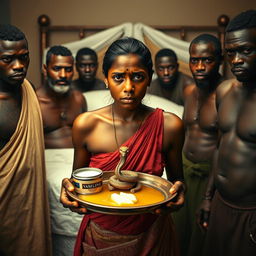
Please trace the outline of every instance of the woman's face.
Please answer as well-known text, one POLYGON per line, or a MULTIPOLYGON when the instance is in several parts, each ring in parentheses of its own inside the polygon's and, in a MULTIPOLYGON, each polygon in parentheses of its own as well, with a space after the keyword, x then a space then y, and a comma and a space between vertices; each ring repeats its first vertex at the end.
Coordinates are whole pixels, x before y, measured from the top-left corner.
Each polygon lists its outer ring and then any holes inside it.
POLYGON ((115 102, 121 106, 128 109, 133 109, 137 107, 141 102, 151 81, 151 77, 146 67, 142 65, 141 61, 138 55, 132 54, 126 55, 121 55, 116 58, 108 72, 105 82, 108 86, 110 90, 112 96, 115 102))

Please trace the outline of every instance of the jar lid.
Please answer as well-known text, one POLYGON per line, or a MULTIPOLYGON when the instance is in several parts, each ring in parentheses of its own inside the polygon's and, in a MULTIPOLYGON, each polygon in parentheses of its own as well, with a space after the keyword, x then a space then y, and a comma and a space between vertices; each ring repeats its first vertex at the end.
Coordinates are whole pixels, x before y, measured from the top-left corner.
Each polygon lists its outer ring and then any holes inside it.
POLYGON ((87 168, 81 168, 74 170, 72 174, 73 178, 75 178, 81 180, 89 180, 101 177, 103 174, 102 170, 97 168, 85 167, 87 168))

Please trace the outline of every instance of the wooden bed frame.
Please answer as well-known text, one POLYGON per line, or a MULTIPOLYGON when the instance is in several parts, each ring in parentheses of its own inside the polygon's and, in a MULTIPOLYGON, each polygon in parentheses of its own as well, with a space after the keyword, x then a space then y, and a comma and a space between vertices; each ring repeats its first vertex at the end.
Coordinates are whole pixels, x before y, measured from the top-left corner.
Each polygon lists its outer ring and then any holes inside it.
MULTIPOLYGON (((96 26, 78 25, 51 25, 51 21, 48 15, 43 14, 38 17, 40 44, 40 64, 42 64, 42 61, 44 50, 51 45, 51 37, 54 32, 76 32, 78 36, 78 39, 82 39, 89 35, 93 34, 112 27, 113 26, 104 26, 100 25, 96 26)), ((182 40, 186 40, 189 33, 212 33, 216 34, 219 38, 222 45, 222 50, 224 47, 224 37, 225 29, 229 21, 229 17, 226 15, 220 15, 217 19, 217 26, 206 26, 208 25, 196 26, 191 25, 187 26, 179 25, 172 26, 150 25, 150 26, 167 34, 174 33, 172 32, 178 33, 178 37, 182 40)), ((222 66, 222 70, 224 77, 226 74, 226 66, 225 61, 222 66)))

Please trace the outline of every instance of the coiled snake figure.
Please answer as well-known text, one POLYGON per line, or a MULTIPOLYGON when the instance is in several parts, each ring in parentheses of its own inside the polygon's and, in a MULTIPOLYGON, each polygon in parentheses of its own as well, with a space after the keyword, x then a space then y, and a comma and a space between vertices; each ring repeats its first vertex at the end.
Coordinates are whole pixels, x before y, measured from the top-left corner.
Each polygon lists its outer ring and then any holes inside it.
POLYGON ((128 147, 123 146, 119 148, 120 156, 120 160, 117 165, 115 169, 115 173, 114 175, 110 177, 108 185, 109 190, 113 190, 117 189, 124 190, 129 190, 133 193, 140 190, 141 189, 141 185, 138 181, 139 177, 137 172, 126 170, 121 170, 126 160, 128 151, 128 147))

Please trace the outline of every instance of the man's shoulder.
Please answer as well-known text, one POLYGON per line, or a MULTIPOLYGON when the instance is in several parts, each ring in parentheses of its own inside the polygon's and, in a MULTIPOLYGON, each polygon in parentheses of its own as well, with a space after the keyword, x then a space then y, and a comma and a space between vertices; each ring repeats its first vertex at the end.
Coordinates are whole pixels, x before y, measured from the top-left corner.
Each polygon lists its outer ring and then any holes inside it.
POLYGON ((149 87, 148 88, 147 92, 149 93, 153 93, 156 92, 154 93, 161 91, 161 87, 159 82, 157 78, 153 80, 152 80, 149 87))
POLYGON ((72 79, 71 85, 77 85, 79 80, 77 79, 73 80, 72 79))
POLYGON ((151 85, 159 85, 159 81, 156 77, 155 79, 151 81, 151 85))
POLYGON ((179 72, 179 79, 183 84, 184 87, 189 86, 187 85, 193 84, 195 83, 193 78, 190 76, 182 72, 179 72))
POLYGON ((230 79, 228 79, 221 82, 217 88, 216 91, 217 95, 222 96, 223 96, 232 89, 239 87, 240 84, 241 86, 241 83, 234 78, 230 79))
POLYGON ((237 80, 233 78, 231 79, 225 80, 217 87, 216 92, 216 101, 218 106, 222 100, 225 96, 231 92, 235 92, 238 90, 235 90, 241 86, 241 83, 237 80))
POLYGON ((71 87, 70 89, 71 95, 71 97, 80 96, 78 97, 83 96, 83 93, 77 89, 71 87))
POLYGON ((195 83, 190 83, 192 84, 188 84, 185 88, 184 86, 183 93, 184 98, 190 97, 190 94, 191 96, 193 92, 194 93, 197 89, 197 87, 195 83))
POLYGON ((74 88, 71 88, 70 91, 71 91, 70 96, 71 100, 75 102, 80 102, 84 104, 85 100, 86 101, 84 96, 82 92, 74 88))
POLYGON ((37 96, 39 99, 40 100, 42 98, 48 98, 48 97, 45 90, 43 85, 42 85, 36 89, 35 92, 37 96))
POLYGON ((94 88, 92 89, 102 90, 106 89, 106 85, 105 85, 104 81, 98 78, 95 79, 94 88))

